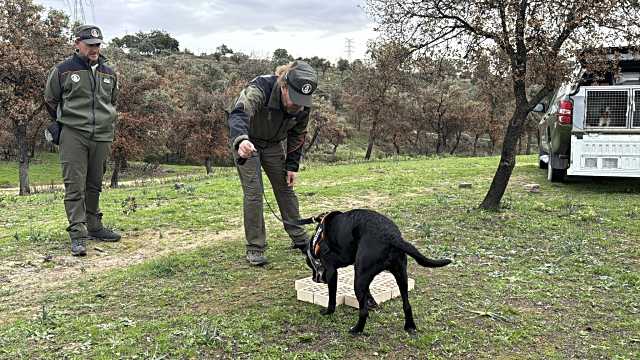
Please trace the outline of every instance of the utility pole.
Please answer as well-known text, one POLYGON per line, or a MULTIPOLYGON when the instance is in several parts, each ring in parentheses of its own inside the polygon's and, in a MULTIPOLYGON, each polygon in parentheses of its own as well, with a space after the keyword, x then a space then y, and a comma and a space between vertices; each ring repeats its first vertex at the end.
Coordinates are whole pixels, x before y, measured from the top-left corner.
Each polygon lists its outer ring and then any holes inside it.
POLYGON ((87 21, 87 15, 84 9, 90 9, 91 13, 92 20, 95 24, 96 21, 94 4, 94 0, 63 0, 68 9, 71 18, 72 24, 85 24, 87 21))
POLYGON ((353 39, 351 38, 346 38, 345 41, 345 49, 347 57, 347 60, 351 62, 351 58, 353 53, 353 39))

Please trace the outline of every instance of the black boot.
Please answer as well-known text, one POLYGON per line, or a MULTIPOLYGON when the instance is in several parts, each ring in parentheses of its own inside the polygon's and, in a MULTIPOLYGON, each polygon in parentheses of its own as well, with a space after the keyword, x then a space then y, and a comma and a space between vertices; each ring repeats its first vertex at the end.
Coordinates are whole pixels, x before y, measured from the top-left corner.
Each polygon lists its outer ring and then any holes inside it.
POLYGON ((79 223, 68 227, 67 229, 71 243, 71 252, 73 256, 86 256, 86 250, 87 232, 85 224, 79 223))
POLYGON ((116 242, 121 239, 121 235, 113 231, 107 229, 103 227, 101 219, 102 219, 103 213, 98 213, 94 215, 87 213, 87 223, 88 233, 89 237, 95 240, 103 241, 108 242, 116 242))
POLYGON ((72 239, 71 242, 71 252, 73 256, 86 256, 86 238, 79 238, 77 239, 72 239))
POLYGON ((108 242, 116 242, 120 240, 121 239, 121 235, 113 231, 103 228, 101 229, 96 231, 89 231, 88 233, 90 238, 94 240, 96 240, 108 242))

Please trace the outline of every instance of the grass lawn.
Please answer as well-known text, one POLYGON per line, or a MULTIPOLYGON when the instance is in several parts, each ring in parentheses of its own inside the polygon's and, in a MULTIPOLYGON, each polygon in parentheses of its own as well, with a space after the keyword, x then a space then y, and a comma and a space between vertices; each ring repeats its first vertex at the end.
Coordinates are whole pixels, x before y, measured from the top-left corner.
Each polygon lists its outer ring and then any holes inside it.
POLYGON ((409 295, 419 331, 415 336, 404 333, 401 300, 390 300, 371 313, 363 335, 354 337, 347 333, 358 317, 356 309, 340 306, 332 316, 321 316, 319 306, 297 301, 293 281, 311 275, 300 253, 287 248, 290 241, 273 216, 266 213, 270 264, 262 268, 249 267, 244 259, 241 188, 234 169, 217 169, 214 177, 185 181, 182 187, 165 184, 106 190, 101 200, 106 222, 124 233, 122 242, 113 244, 91 242, 85 259, 70 257, 61 192, 23 197, 0 195, 0 358, 97 359, 249 358, 254 359, 444 359, 640 359, 640 184, 637 180, 583 179, 563 184, 548 183, 534 156, 520 157, 499 213, 477 210, 490 184, 499 158, 456 158, 377 161, 335 165, 308 164, 300 174, 297 190, 303 217, 329 210, 345 210, 357 207, 379 210, 395 220, 406 238, 431 258, 450 257, 455 262, 441 269, 422 268, 409 258, 409 276, 416 279, 416 287, 409 295), (526 191, 524 184, 540 183, 539 193, 526 191), (472 182, 472 188, 458 188, 460 182, 472 182))
MULTIPOLYGON (((44 152, 36 154, 35 158, 30 160, 29 173, 30 186, 43 186, 62 183, 62 174, 58 153, 51 153, 44 152)), ((121 181, 128 181, 148 177, 173 177, 194 174, 204 174, 205 170, 204 166, 191 166, 162 164, 159 169, 159 174, 155 175, 143 172, 143 163, 131 162, 132 171, 124 172, 121 181)), ((19 186, 18 163, 14 161, 0 161, 0 188, 15 188, 19 186)), ((112 169, 108 169, 105 177, 108 181, 112 169)))

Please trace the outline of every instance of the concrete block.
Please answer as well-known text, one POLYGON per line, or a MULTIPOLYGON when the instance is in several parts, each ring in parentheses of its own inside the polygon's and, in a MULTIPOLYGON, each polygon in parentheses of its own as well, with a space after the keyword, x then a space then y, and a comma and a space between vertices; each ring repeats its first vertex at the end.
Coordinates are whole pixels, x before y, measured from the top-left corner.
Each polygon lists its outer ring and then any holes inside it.
POLYGON ((297 290, 297 299, 304 302, 314 303, 313 297, 314 295, 313 291, 309 289, 300 289, 302 290, 297 290))
MULTIPOLYGON (((310 277, 294 281, 298 300, 316 304, 327 308, 329 299, 328 288, 326 284, 321 284, 313 282, 310 277)), ((355 275, 353 265, 349 267, 338 269, 338 285, 336 297, 336 306, 343 304, 356 308, 360 308, 354 290, 354 279, 355 275)), ((378 304, 382 303, 400 295, 395 279, 391 273, 385 271, 376 276, 370 285, 370 292, 378 304)), ((408 289, 413 290, 415 286, 415 279, 408 278, 408 289)))
POLYGON ((392 297, 392 293, 391 289, 385 288, 370 288, 370 292, 374 299, 378 304, 380 304, 391 299, 392 297))
POLYGON ((312 279, 312 277, 308 277, 306 278, 300 279, 295 281, 295 290, 299 290, 313 285, 316 284, 312 279))
POLYGON ((359 309, 359 304, 355 295, 355 293, 345 296, 344 300, 344 304, 351 307, 358 309, 359 309))

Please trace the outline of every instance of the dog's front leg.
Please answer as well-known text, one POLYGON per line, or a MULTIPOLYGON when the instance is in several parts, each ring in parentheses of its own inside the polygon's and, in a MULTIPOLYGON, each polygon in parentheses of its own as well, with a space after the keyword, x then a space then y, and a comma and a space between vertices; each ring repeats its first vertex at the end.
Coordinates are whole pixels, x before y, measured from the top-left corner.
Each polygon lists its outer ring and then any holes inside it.
POLYGON ((321 310, 321 315, 329 315, 335 312, 336 304, 337 286, 338 274, 336 269, 332 267, 330 268, 328 267, 325 271, 326 278, 328 286, 329 297, 328 308, 321 310))

